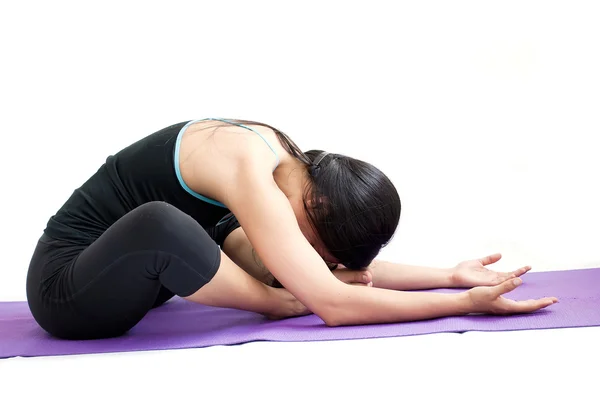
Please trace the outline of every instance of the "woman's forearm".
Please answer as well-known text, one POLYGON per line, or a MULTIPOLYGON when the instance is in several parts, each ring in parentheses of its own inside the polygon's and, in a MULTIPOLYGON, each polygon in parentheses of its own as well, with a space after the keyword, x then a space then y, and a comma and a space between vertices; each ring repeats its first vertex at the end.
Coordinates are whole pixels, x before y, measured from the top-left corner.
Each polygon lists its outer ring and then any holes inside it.
POLYGON ((336 297, 338 304, 332 307, 328 314, 327 325, 334 326, 405 322, 423 320, 451 316, 464 315, 472 313, 472 307, 467 292, 455 293, 440 293, 395 291, 377 288, 348 286, 341 296, 336 297))
POLYGON ((440 268, 408 265, 395 263, 379 260, 375 260, 370 266, 373 279, 373 286, 379 288, 395 290, 421 290, 437 288, 445 288, 452 287, 452 270, 448 268, 440 268))

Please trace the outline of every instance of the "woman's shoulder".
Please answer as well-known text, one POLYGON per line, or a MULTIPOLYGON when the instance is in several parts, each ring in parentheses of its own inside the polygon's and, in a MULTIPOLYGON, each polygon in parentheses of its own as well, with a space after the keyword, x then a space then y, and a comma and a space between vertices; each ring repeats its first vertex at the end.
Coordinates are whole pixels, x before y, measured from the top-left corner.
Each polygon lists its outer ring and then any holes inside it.
POLYGON ((182 131, 176 157, 182 178, 188 186, 197 192, 205 194, 222 202, 227 197, 227 191, 231 191, 231 184, 240 174, 247 175, 255 174, 266 177, 272 174, 275 169, 290 162, 292 157, 283 146, 275 129, 265 125, 237 120, 204 119, 202 120, 192 120, 182 131))
POLYGON ((281 143, 276 129, 265 124, 250 121, 229 119, 208 118, 200 120, 193 120, 188 123, 183 133, 182 141, 188 142, 188 151, 196 152, 213 147, 219 148, 219 154, 233 161, 259 158, 273 156, 277 161, 285 160, 289 155, 281 143))

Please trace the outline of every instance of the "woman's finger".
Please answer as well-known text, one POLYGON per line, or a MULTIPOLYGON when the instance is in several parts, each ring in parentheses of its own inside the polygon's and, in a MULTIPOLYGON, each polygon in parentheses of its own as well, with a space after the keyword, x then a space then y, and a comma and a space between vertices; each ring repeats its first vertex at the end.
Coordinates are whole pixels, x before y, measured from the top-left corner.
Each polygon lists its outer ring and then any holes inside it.
POLYGON ((345 269, 340 269, 338 270, 334 270, 333 273, 338 279, 345 283, 350 284, 359 284, 368 285, 372 280, 372 275, 370 271, 360 271, 345 269))
POLYGON ((510 275, 514 275, 515 277, 519 277, 531 270, 531 266, 526 266, 509 273, 506 274, 510 275))
POLYGON ((499 297, 513 290, 519 286, 523 281, 519 278, 512 278, 501 283, 495 286, 490 288, 495 297, 499 297))
POLYGON ((496 254, 489 255, 483 258, 479 259, 479 262, 484 266, 495 263, 500 260, 502 256, 500 253, 496 253, 496 254))
POLYGON ((547 307, 559 301, 554 297, 546 297, 539 299, 532 299, 521 301, 507 300, 508 313, 528 313, 536 311, 547 307))
POLYGON ((372 283, 366 283, 368 284, 362 283, 347 283, 350 285, 357 286, 361 286, 372 287, 372 283))

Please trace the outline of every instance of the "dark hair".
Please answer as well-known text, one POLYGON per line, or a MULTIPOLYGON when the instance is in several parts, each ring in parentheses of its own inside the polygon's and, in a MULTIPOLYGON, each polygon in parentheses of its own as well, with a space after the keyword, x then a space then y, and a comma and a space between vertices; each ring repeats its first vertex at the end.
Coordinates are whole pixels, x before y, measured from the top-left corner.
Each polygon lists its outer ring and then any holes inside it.
POLYGON ((399 222, 401 210, 401 202, 396 188, 387 176, 371 164, 340 154, 327 154, 315 167, 315 159, 324 152, 316 149, 304 152, 284 133, 266 124, 244 120, 227 120, 238 124, 264 126, 273 130, 286 151, 306 165, 311 177, 311 182, 304 197, 304 206, 310 223, 331 255, 347 268, 358 270, 367 268, 383 247, 387 245, 394 235, 399 222))

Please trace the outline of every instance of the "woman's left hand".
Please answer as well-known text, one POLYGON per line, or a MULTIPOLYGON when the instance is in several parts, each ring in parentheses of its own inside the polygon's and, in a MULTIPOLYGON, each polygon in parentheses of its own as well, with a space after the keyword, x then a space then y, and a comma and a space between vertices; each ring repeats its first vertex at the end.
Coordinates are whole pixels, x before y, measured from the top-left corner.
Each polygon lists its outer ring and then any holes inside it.
POLYGON ((373 285, 372 281, 373 277, 370 269, 362 270, 360 271, 356 270, 352 270, 341 267, 343 268, 338 268, 332 271, 335 277, 346 284, 364 286, 372 287, 373 285))
POLYGON ((519 277, 531 270, 531 266, 526 266, 511 272, 497 272, 484 267, 494 263, 501 259, 501 254, 497 253, 483 258, 465 261, 460 263, 451 270, 451 282, 453 287, 468 288, 479 286, 494 286, 512 277, 519 277))

